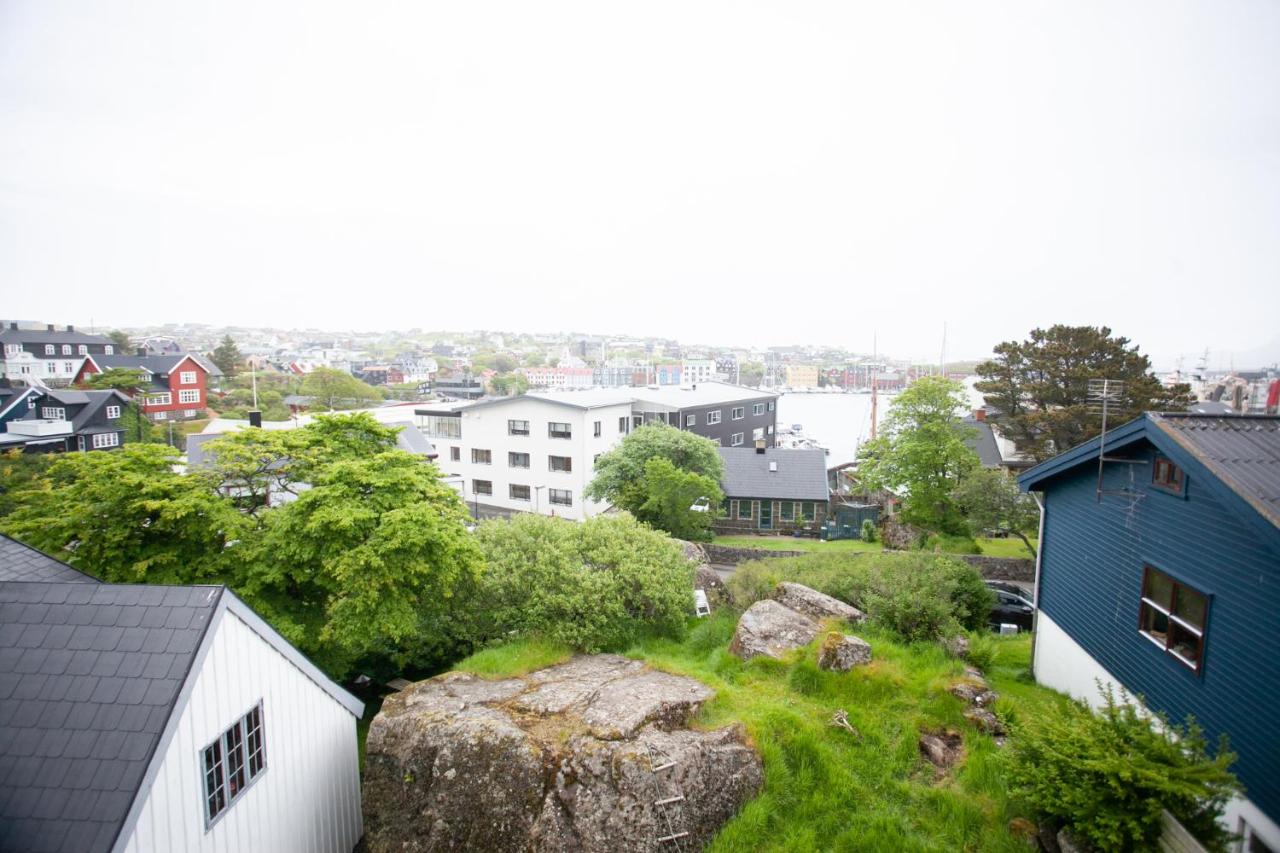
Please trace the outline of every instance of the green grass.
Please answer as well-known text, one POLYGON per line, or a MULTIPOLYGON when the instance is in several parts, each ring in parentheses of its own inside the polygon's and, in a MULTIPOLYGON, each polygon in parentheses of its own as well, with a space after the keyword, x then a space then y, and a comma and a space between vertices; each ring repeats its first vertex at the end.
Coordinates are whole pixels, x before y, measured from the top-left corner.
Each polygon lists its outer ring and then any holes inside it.
POLYGON ((839 553, 878 552, 883 549, 880 543, 868 543, 854 539, 824 541, 808 537, 802 538, 778 536, 764 536, 738 535, 736 536, 716 536, 713 544, 732 547, 753 548, 768 550, 788 550, 818 553, 839 553))
POLYGON ((981 550, 982 554, 995 557, 1009 557, 1034 558, 1033 554, 1022 541, 1015 537, 1006 538, 980 538, 976 540, 981 550))
MULTIPOLYGON (((1028 851, 1030 847, 1007 830, 1010 819, 1026 816, 1010 801, 1005 784, 1005 749, 965 723, 962 703, 945 691, 963 668, 934 644, 904 644, 865 626, 857 630, 874 648, 874 663, 843 675, 818 670, 814 645, 785 663, 763 658, 744 663, 726 651, 736 623, 736 614, 724 611, 696 623, 683 641, 652 639, 638 644, 625 653, 660 669, 691 676, 714 688, 717 696, 704 707, 694 725, 713 728, 740 721, 765 760, 764 791, 725 826, 710 849, 717 851, 1028 851), (949 727, 963 733, 967 755, 960 765, 941 777, 918 754, 919 731, 949 727), (858 736, 829 724, 834 711, 844 709, 858 736)), ((994 638, 994 661, 987 675, 1001 696, 997 709, 1015 720, 1056 712, 1067 699, 1028 680, 1029 636, 994 638)), ((518 642, 469 657, 458 668, 493 675, 521 672, 564 657, 565 651, 536 642, 518 642)))

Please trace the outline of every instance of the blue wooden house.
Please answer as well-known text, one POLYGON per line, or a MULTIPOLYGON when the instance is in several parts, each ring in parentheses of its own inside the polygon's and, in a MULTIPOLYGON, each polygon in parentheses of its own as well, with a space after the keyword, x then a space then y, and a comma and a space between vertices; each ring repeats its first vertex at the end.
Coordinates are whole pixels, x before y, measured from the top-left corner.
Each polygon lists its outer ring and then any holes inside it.
POLYGON ((1038 681, 1099 705, 1098 682, 1121 686, 1174 721, 1193 715, 1213 743, 1225 731, 1239 757, 1234 769, 1246 789, 1244 798, 1232 801, 1225 817, 1231 830, 1245 836, 1244 850, 1280 850, 1280 649, 1270 643, 1280 635, 1280 417, 1146 414, 1098 438, 1027 470, 1019 479, 1022 489, 1042 493, 1044 512, 1037 583, 1037 621, 1033 664, 1038 681))

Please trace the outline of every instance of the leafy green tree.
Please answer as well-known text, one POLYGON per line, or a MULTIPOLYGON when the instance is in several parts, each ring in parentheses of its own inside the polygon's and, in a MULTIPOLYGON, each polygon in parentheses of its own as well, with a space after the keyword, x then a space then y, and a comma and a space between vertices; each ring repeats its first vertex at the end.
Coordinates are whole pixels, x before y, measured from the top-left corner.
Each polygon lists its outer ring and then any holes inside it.
POLYGON ((1096 436, 1101 432, 1101 415, 1088 399, 1089 380, 1106 378, 1123 382, 1124 393, 1109 412, 1110 424, 1118 425, 1148 410, 1184 410, 1190 401, 1188 385, 1165 388, 1151 372, 1150 360, 1124 337, 1113 336, 1109 327, 1055 325, 1047 330, 1035 328, 1025 342, 1007 341, 995 346, 993 358, 976 366, 982 380, 975 385, 992 411, 987 417, 1022 450, 1040 462, 1096 436))
POLYGON ((44 475, 49 464, 56 457, 41 453, 25 453, 20 448, 0 452, 0 519, 12 513, 19 505, 17 496, 36 485, 44 475))
POLYGON ((645 466, 653 458, 662 457, 680 470, 704 476, 718 484, 723 476, 723 464, 715 442, 690 432, 680 430, 663 423, 657 422, 635 429, 613 448, 596 460, 593 478, 586 488, 586 497, 593 500, 609 502, 638 516, 648 497, 644 485, 645 466))
POLYGON ((268 511, 240 575, 237 590, 283 634, 337 678, 346 676, 358 665, 389 672, 438 663, 448 650, 450 601, 457 587, 474 579, 483 564, 475 541, 466 528, 468 515, 457 493, 441 482, 436 468, 403 451, 391 450, 360 458, 344 458, 309 472, 310 487, 293 501, 268 511))
POLYGON ((341 408, 351 408, 361 404, 380 401, 383 397, 378 390, 340 370, 329 368, 317 368, 304 377, 300 390, 301 395, 313 397, 315 407, 330 410, 341 408))
POLYGON ((1013 477, 1001 469, 979 469, 972 472, 957 484, 952 493, 952 499, 967 522, 973 535, 980 536, 985 530, 1000 529, 1019 538, 1034 556, 1035 548, 1027 533, 1036 529, 1039 519, 1039 511, 1033 497, 1020 491, 1013 477))
POLYGON ((738 373, 738 382, 743 385, 747 386, 756 387, 760 386, 764 379, 765 367, 762 362, 744 362, 739 366, 738 373))
POLYGON ((490 382, 491 389, 496 394, 504 396, 513 396, 525 393, 529 387, 528 379, 522 374, 513 373, 503 376, 495 376, 490 382))
POLYGON ((522 360, 523 366, 530 367, 542 367, 545 363, 545 356, 543 352, 539 351, 534 351, 525 355, 522 360))
POLYGON ((244 358, 233 338, 228 333, 221 341, 211 355, 212 362, 228 377, 234 376, 239 373, 243 365, 244 358))
POLYGON ((860 447, 858 474, 860 480, 869 489, 887 489, 905 493, 903 520, 926 527, 958 532, 963 526, 953 502, 952 493, 958 483, 979 466, 978 456, 964 443, 972 429, 964 427, 960 416, 966 404, 962 384, 940 377, 924 377, 917 380, 895 398, 884 421, 880 436, 860 447))
POLYGON ((488 565, 466 604, 467 620, 477 642, 536 634, 586 652, 625 648, 646 631, 678 638, 693 607, 693 569, 678 543, 625 516, 601 516, 580 523, 525 513, 511 519, 481 523, 475 535, 488 565))
POLYGON ((712 523, 724 498, 723 493, 717 481, 708 476, 679 469, 667 458, 656 456, 646 462, 639 492, 644 495, 644 502, 632 513, 640 520, 677 538, 695 541, 709 541, 712 537, 712 523), (709 505, 706 511, 697 511, 691 508, 704 498, 709 505))
POLYGON ((107 334, 114 347, 116 353, 129 355, 134 353, 135 350, 134 345, 129 335, 122 330, 113 330, 107 334))
POLYGON ((130 444, 112 452, 71 453, 59 456, 32 487, 13 496, 18 507, 0 523, 0 529, 31 545, 54 554, 70 553, 68 562, 109 582, 197 583, 224 577, 241 549, 236 543, 246 531, 245 520, 230 501, 217 493, 204 478, 174 473, 180 455, 170 447, 152 444, 130 444))
POLYGON ((130 402, 122 412, 120 424, 124 432, 124 441, 140 443, 164 443, 162 438, 151 421, 143 414, 141 404, 145 390, 150 383, 145 372, 134 368, 109 368, 99 373, 89 375, 83 387, 92 390, 118 390, 130 397, 130 402))

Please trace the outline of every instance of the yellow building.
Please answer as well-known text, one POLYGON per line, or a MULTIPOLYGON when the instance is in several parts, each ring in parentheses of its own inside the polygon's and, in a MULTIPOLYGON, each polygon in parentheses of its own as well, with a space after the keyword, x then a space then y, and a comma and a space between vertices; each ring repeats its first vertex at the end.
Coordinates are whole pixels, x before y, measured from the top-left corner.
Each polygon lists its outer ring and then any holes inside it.
POLYGON ((792 388, 818 388, 819 368, 813 365, 787 365, 785 369, 785 385, 792 388))

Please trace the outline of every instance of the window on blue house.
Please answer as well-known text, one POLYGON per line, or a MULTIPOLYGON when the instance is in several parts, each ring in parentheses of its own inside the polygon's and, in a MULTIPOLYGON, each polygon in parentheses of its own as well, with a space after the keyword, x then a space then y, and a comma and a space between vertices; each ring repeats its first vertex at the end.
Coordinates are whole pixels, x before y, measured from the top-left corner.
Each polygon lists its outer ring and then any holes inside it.
POLYGON ((1180 662, 1198 672, 1202 661, 1207 608, 1206 595, 1148 566, 1144 570, 1143 591, 1140 608, 1140 631, 1180 662))
POLYGON ((1184 480, 1183 471, 1168 459, 1161 456, 1156 456, 1153 467, 1153 486, 1161 490, 1180 495, 1183 493, 1184 480))

